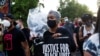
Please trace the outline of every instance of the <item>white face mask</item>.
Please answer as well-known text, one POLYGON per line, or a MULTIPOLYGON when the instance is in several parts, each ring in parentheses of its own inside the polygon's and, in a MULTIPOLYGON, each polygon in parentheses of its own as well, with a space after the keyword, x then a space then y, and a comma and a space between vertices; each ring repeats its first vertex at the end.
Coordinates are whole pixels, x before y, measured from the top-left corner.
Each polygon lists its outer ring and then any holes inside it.
POLYGON ((11 24, 8 20, 3 20, 2 23, 4 27, 10 27, 10 23, 11 24))

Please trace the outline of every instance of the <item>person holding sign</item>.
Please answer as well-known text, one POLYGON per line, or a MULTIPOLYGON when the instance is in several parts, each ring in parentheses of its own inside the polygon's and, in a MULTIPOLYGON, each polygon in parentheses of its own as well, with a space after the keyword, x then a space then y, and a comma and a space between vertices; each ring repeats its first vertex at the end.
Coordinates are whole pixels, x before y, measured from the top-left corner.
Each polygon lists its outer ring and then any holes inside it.
POLYGON ((48 15, 47 18, 47 24, 49 28, 50 29, 46 31, 43 36, 44 38, 44 43, 42 47, 43 49, 43 55, 46 56, 70 56, 72 51, 74 51, 76 47, 70 32, 67 32, 69 31, 63 28, 58 27, 59 22, 61 17, 60 13, 56 11, 53 11, 51 10, 48 15))

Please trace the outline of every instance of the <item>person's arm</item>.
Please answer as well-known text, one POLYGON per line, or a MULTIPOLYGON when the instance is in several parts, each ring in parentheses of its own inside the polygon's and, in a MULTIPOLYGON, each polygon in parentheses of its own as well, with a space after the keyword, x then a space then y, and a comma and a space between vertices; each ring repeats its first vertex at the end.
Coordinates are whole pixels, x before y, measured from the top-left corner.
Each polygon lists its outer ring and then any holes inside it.
POLYGON ((76 36, 76 32, 75 34, 74 32, 73 37, 76 47, 77 49, 79 47, 77 41, 76 36))
POLYGON ((83 27, 79 28, 79 39, 80 41, 84 41, 85 39, 89 38, 89 35, 87 35, 83 37, 82 28, 83 27))
POLYGON ((83 40, 82 31, 81 29, 83 28, 79 28, 79 39, 80 41, 83 40))
POLYGON ((85 51, 84 52, 84 56, 92 56, 89 52, 85 51))
POLYGON ((22 31, 18 31, 20 32, 18 33, 20 38, 19 39, 20 42, 24 50, 26 56, 30 56, 30 51, 28 43, 26 37, 22 31))
MULTIPOLYGON (((98 54, 97 50, 96 43, 93 42, 93 39, 89 39, 85 41, 83 45, 83 48, 84 56, 97 56, 97 52, 98 54)), ((94 36, 93 35, 93 37, 94 37, 94 36)), ((90 38, 91 38, 91 37, 90 36, 90 38)))
POLYGON ((73 52, 76 50, 76 46, 73 38, 73 34, 71 34, 66 28, 65 33, 65 34, 69 36, 69 41, 70 51, 73 52))
POLYGON ((27 40, 23 42, 21 42, 23 48, 25 52, 25 54, 26 56, 30 56, 30 53, 28 44, 27 40))
POLYGON ((76 50, 76 46, 74 41, 73 36, 72 37, 69 33, 69 43, 71 51, 72 52, 74 52, 76 50))

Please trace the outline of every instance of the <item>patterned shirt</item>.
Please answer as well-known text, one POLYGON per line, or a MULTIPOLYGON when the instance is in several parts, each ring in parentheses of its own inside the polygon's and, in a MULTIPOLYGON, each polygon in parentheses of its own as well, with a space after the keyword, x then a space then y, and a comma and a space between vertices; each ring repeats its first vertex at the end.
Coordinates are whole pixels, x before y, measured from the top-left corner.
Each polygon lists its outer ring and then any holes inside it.
POLYGON ((93 56, 100 56, 100 45, 99 40, 100 42, 99 38, 99 34, 97 33, 95 34, 93 34, 89 39, 85 41, 83 46, 83 50, 88 52, 93 56))

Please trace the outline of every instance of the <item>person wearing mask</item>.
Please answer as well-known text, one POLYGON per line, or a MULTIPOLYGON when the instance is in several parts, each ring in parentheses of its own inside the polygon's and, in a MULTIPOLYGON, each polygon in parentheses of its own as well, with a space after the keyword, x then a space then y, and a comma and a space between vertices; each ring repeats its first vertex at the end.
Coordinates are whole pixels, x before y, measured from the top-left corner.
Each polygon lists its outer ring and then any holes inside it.
POLYGON ((20 19, 16 20, 17 25, 16 23, 16 28, 22 30, 26 37, 29 44, 30 39, 29 36, 30 38, 30 30, 28 28, 24 27, 23 21, 20 19))
POLYGON ((59 27, 63 27, 65 23, 63 18, 60 20, 59 27))
POLYGON ((81 16, 83 23, 82 27, 80 27, 79 32, 79 37, 80 45, 79 43, 81 51, 81 52, 83 56, 83 45, 84 41, 86 41, 89 37, 90 36, 94 33, 95 28, 93 24, 92 23, 92 15, 90 14, 84 14, 83 16, 82 14, 82 18, 81 16))
POLYGON ((5 55, 10 56, 30 56, 30 53, 28 43, 25 36, 21 30, 16 29, 15 25, 14 24, 14 19, 12 15, 10 14, 8 14, 4 16, 4 18, 3 22, 2 22, 5 29, 3 36, 3 40, 4 46, 5 55))
POLYGON ((90 37, 89 38, 87 41, 85 41, 83 46, 84 56, 100 56, 100 24, 99 26, 100 22, 100 6, 98 12, 97 16, 97 20, 96 24, 95 33, 90 37))
POLYGON ((73 36, 75 44, 76 44, 76 52, 81 53, 79 54, 77 55, 82 55, 82 53, 80 49, 80 45, 79 36, 79 30, 81 26, 82 28, 82 21, 79 17, 78 22, 79 26, 77 26, 74 30, 73 36))
MULTIPOLYGON (((22 20, 21 19, 17 19, 19 20, 16 20, 16 28, 22 30, 24 34, 25 35, 29 45, 29 46, 30 50, 32 45, 32 41, 30 39, 30 30, 26 27, 24 27, 24 24, 22 20)), ((31 56, 32 56, 32 54, 31 50, 30 51, 31 56)))
MULTIPOLYGON (((71 53, 70 53, 71 52, 74 51, 76 46, 75 45, 74 40, 73 42, 72 36, 69 31, 61 27, 58 27, 58 26, 61 16, 59 12, 51 10, 48 14, 47 19, 47 24, 49 28, 50 29, 46 31, 43 36, 44 36, 44 43, 51 43, 56 42, 56 44, 57 44, 64 41, 65 42, 67 43, 69 47, 68 46, 68 50, 71 51, 68 53, 67 52, 65 52, 70 55, 68 56, 70 56, 71 53), (64 36, 67 36, 68 38, 64 40, 63 41, 59 40, 58 41, 54 39, 56 39, 64 36)), ((59 56, 61 56, 60 54, 59 56)), ((66 46, 66 48, 67 48, 67 47, 66 46)))
POLYGON ((69 19, 68 18, 68 17, 63 18, 65 19, 65 24, 62 26, 66 29, 70 31, 69 32, 73 35, 74 29, 75 28, 73 23, 71 23, 69 19))

